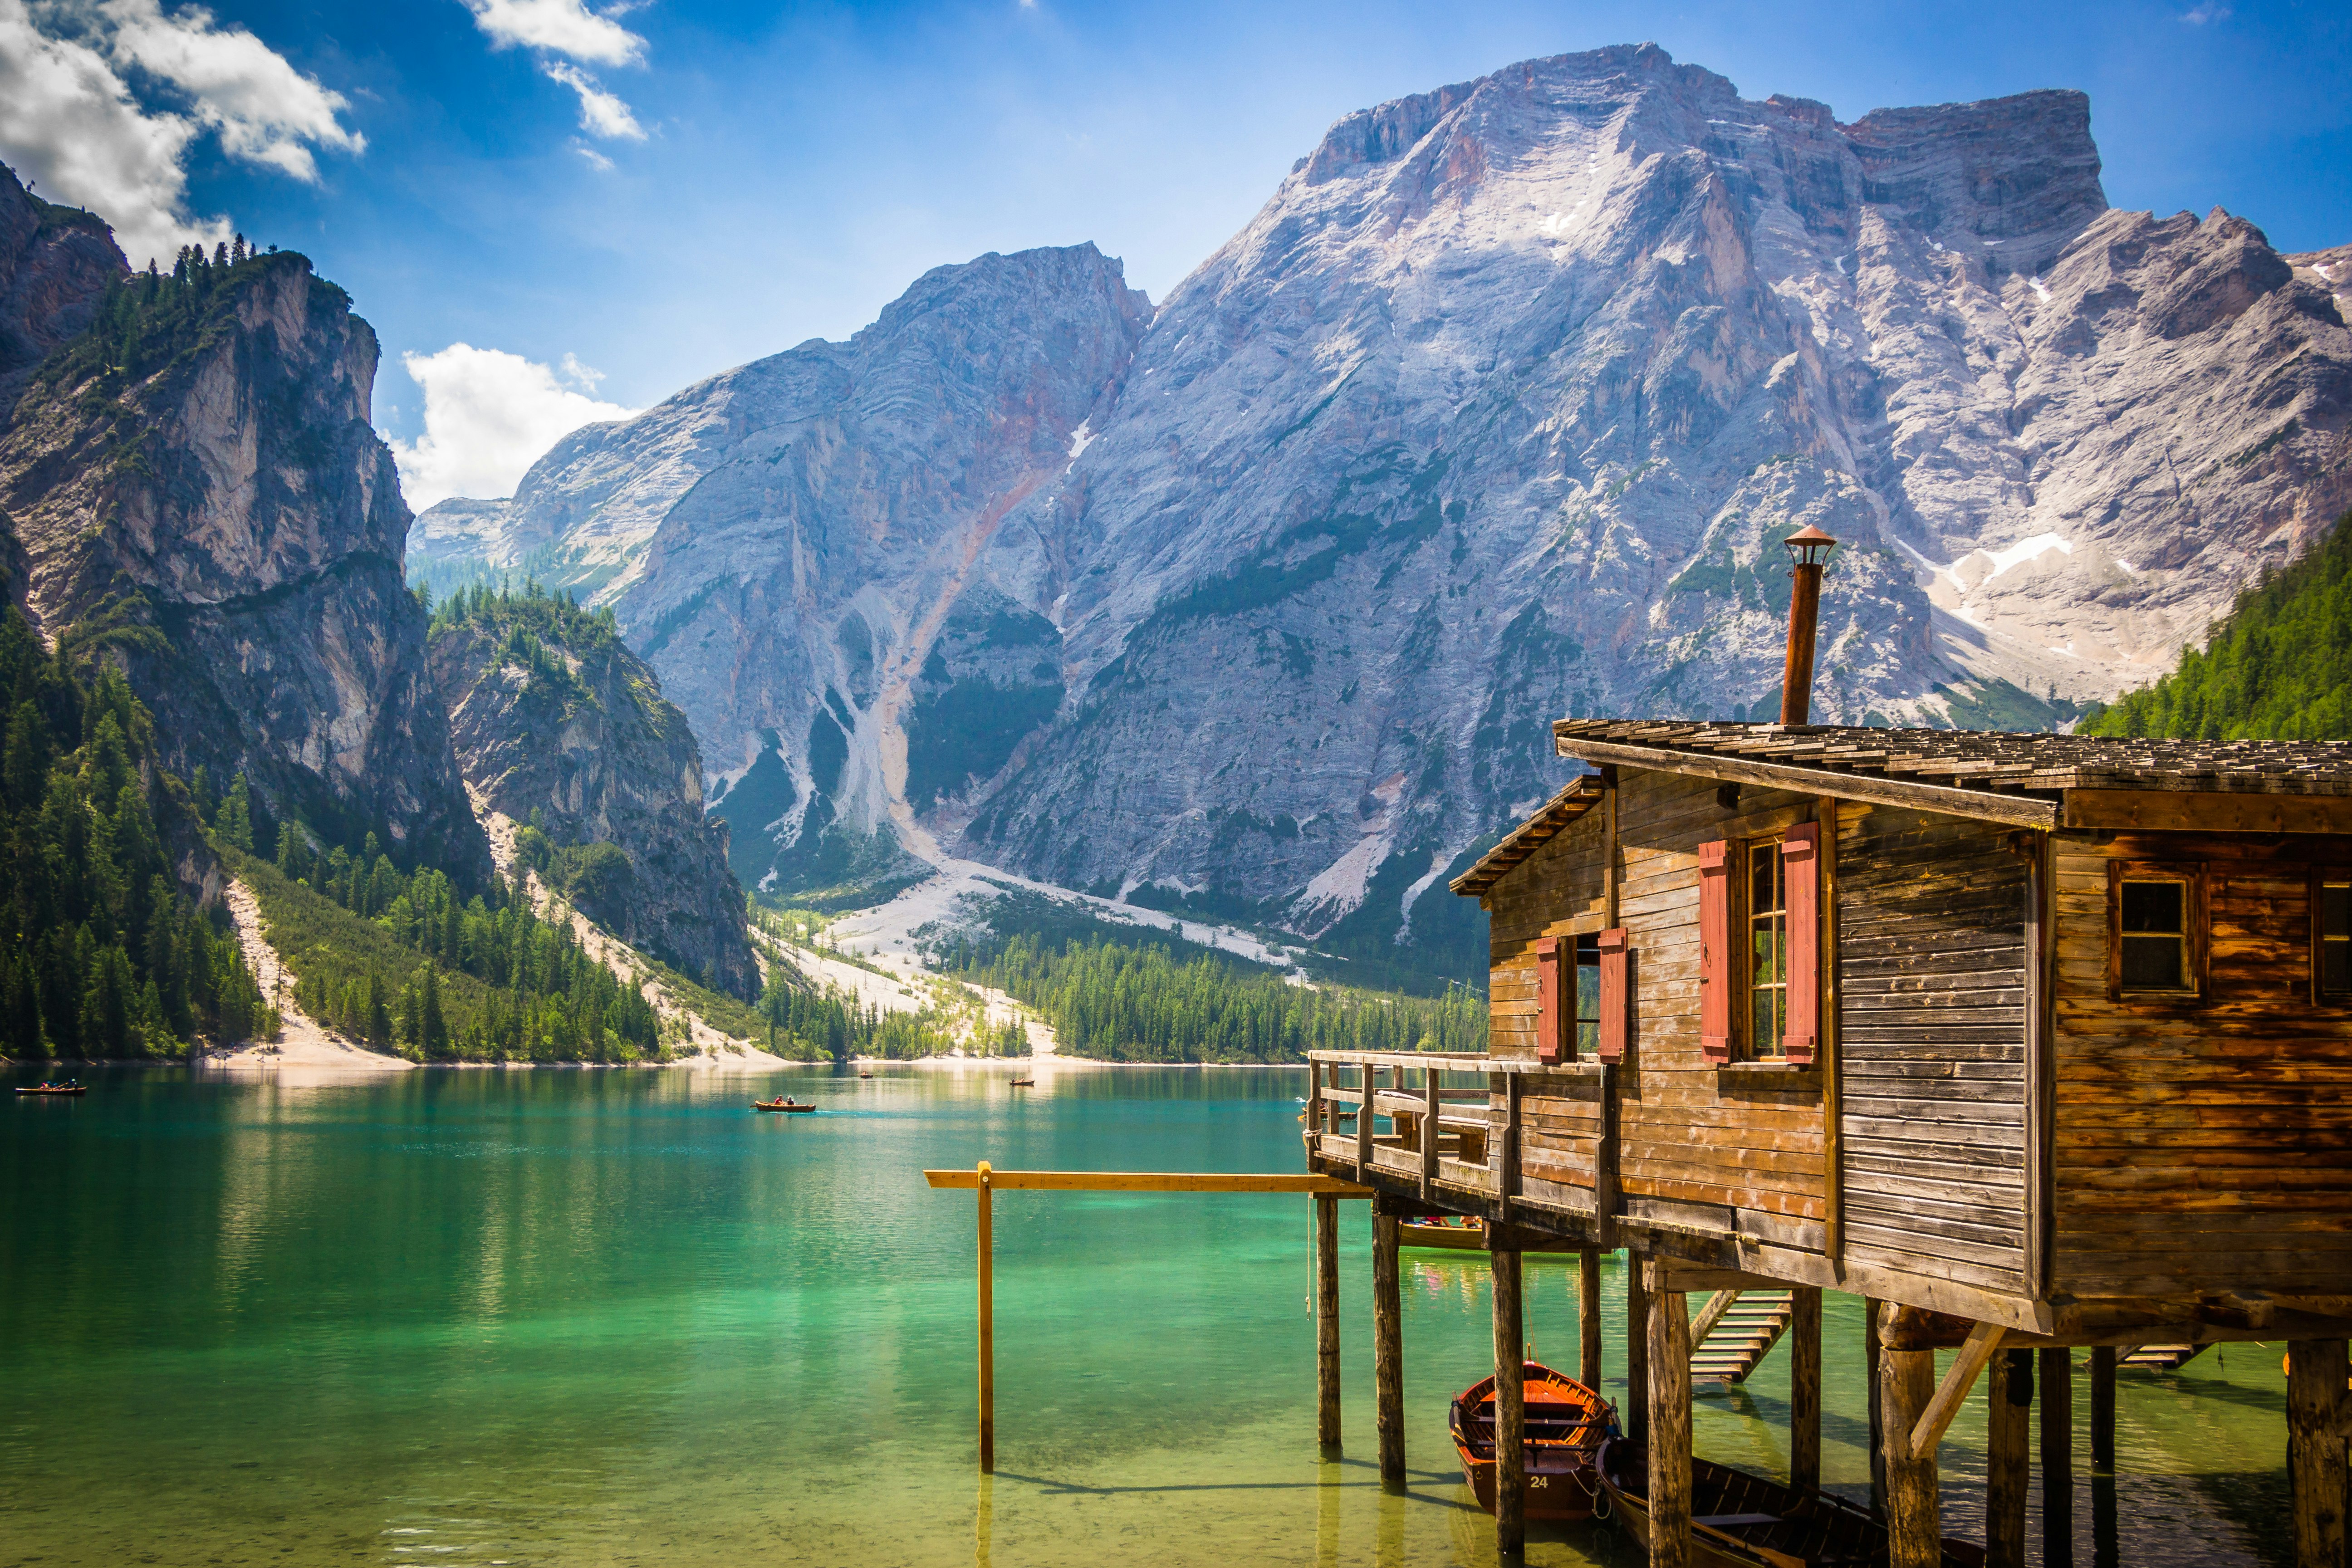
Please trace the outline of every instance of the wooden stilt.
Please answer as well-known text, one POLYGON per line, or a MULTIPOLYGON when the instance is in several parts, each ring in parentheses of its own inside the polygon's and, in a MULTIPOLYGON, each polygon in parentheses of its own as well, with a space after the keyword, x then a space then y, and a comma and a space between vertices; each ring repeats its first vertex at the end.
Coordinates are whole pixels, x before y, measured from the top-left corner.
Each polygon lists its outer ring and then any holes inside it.
POLYGON ((1984 1378, 1988 1402, 1987 1520, 1986 1535, 1987 1568, 2026 1568, 2027 1502, 2031 1474, 2031 1405, 2032 1395, 2032 1352, 2021 1350, 2002 1352, 1984 1378))
POLYGON ((1337 1449, 1342 1442, 1340 1387, 1337 1211, 1337 1197, 1319 1194, 1315 1200, 1316 1246, 1316 1303, 1318 1442, 1325 1449, 1337 1449))
POLYGON ((1521 1254, 1500 1250, 1490 1253, 1496 1381, 1496 1541, 1499 1556, 1517 1557, 1524 1550, 1526 1501, 1524 1378, 1525 1353, 1521 1291, 1521 1254))
POLYGON ((1402 1371, 1401 1308, 1399 1294, 1399 1218, 1375 1198, 1373 1257, 1374 1293, 1373 1310, 1376 1414, 1380 1474, 1384 1486, 1402 1489, 1406 1481, 1402 1371))
POLYGON ((976 1180, 978 1231, 978 1313, 979 1447, 981 1473, 990 1475, 993 1470, 992 1259, 992 1165, 984 1160, 978 1164, 976 1180))
POLYGON ((2039 1351, 2039 1394, 2041 1402, 2041 1451, 2043 1493, 2042 1525, 2042 1562, 2045 1568, 2064 1568, 2073 1563, 2073 1403, 2071 1352, 2064 1348, 2053 1348, 2039 1351))
POLYGON ((1792 1315, 1788 1334, 1791 1351, 1790 1413, 1790 1484, 1802 1490, 1819 1489, 1821 1482, 1822 1387, 1822 1291, 1817 1288, 1796 1288, 1792 1292, 1792 1315))
POLYGON ((1934 1352, 1882 1349, 1880 1363, 1890 1568, 1941 1568, 1943 1557, 1938 1512, 1937 1457, 1933 1447, 1922 1453, 1913 1451, 1912 1431, 1935 1394, 1937 1380, 1934 1352))
POLYGON ((1579 1257, 1579 1381, 1597 1393, 1601 1389, 1603 1374, 1600 1262, 1601 1255, 1597 1249, 1585 1249, 1579 1257))
POLYGON ((1886 1505, 1885 1458, 1885 1415, 1881 1395, 1879 1325, 1885 1305, 1879 1300, 1864 1297, 1864 1353, 1871 1471, 1871 1507, 1873 1513, 1884 1516, 1886 1505))
POLYGON ((1628 1326, 1626 1347, 1627 1378, 1625 1403, 1621 1416, 1622 1427, 1629 1440, 1643 1441, 1648 1433, 1649 1369, 1649 1304, 1643 1264, 1630 1249, 1626 1251, 1626 1298, 1628 1326))
POLYGON ((2093 1347, 2090 1364, 2091 1384, 2091 1457, 2094 1471, 2113 1472, 2115 1462, 2115 1439, 2117 1351, 2114 1346, 2093 1347))
POLYGON ((1691 1563, 1692 1451, 1689 1307, 1686 1293, 1659 1289, 1655 1262, 1643 1265, 1648 1310, 1647 1352, 1649 1383, 1647 1453, 1651 1510, 1649 1568, 1688 1568, 1691 1563))
POLYGON ((2347 1561, 2347 1441, 2337 1417, 2347 1397, 2347 1341, 2293 1341, 2288 1346, 2287 1414, 2289 1480, 2292 1499, 2295 1568, 2343 1568, 2347 1561))

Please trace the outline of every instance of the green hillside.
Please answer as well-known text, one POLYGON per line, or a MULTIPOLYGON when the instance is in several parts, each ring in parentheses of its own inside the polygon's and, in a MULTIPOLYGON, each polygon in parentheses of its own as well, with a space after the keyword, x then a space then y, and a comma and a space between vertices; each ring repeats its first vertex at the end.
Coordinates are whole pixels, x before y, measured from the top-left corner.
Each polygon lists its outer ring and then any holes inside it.
POLYGON ((2188 648, 2174 673, 2091 714, 2077 729, 2084 735, 2207 739, 2352 740, 2352 513, 2348 513, 2302 558, 2242 595, 2231 613, 2214 626, 2203 649, 2188 648))

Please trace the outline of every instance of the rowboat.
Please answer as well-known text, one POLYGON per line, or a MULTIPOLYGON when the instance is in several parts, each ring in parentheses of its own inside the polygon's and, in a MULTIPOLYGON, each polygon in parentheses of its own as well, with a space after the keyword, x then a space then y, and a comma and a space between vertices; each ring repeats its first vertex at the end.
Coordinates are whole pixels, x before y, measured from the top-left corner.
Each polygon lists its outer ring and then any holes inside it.
MULTIPOLYGON (((1543 1364, 1529 1361, 1524 1364, 1526 1517, 1532 1520, 1577 1521, 1592 1518, 1601 1491, 1594 1464, 1605 1440, 1616 1435, 1615 1410, 1588 1387, 1543 1364)), ((1496 1438, 1495 1379, 1491 1375, 1470 1386, 1452 1403, 1448 1422, 1466 1480, 1481 1507, 1491 1512, 1495 1507, 1496 1438)))
POLYGON ((814 1112, 819 1109, 814 1103, 798 1103, 781 1097, 776 1101, 753 1101, 751 1106, 755 1111, 776 1112, 814 1112))
POLYGON ((1010 1080, 1010 1087, 1016 1088, 1034 1087, 1036 1080, 1033 1078, 1023 1078, 1010 1080))
MULTIPOLYGON (((1484 1221, 1476 1216, 1441 1215, 1400 1220, 1399 1226, 1399 1246, 1408 1247, 1480 1251, 1487 1250, 1484 1221)), ((1565 1242, 1524 1248, 1530 1251, 1566 1252, 1580 1250, 1565 1242)))
MULTIPOLYGON (((1888 1562, 1889 1545, 1885 1526, 1864 1507, 1822 1491, 1799 1489, 1694 1457, 1692 1463, 1692 1568, 1828 1568, 1888 1562)), ((1645 1454, 1641 1444, 1615 1437, 1602 1448, 1596 1470, 1615 1518, 1638 1544, 1647 1548, 1651 1531, 1645 1454)), ((1941 1552, 1944 1568, 1983 1568, 1984 1552, 1978 1545, 1947 1537, 1941 1552)))
POLYGON ((16 1088, 16 1094, 22 1096, 80 1096, 86 1094, 87 1088, 77 1083, 58 1084, 45 1082, 39 1085, 16 1088))

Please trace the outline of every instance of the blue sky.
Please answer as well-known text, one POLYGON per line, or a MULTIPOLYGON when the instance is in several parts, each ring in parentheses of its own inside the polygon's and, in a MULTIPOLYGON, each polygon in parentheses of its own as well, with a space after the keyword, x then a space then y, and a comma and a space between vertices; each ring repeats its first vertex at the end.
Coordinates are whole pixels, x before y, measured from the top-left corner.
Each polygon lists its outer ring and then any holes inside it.
POLYGON ((550 400, 547 418, 654 402, 693 379, 814 336, 845 336, 927 268, 991 251, 1094 239, 1157 299, 1241 225, 1333 120, 1354 109, 1543 55, 1644 38, 1731 78, 1745 94, 1820 98, 1849 121, 1874 107, 1973 99, 2050 86, 2087 89, 2113 204, 2242 213, 2289 250, 2352 242, 2352 5, 2215 4, 1969 5, 1223 4, 1092 5, 1060 0, 856 5, 422 0, 329 5, 219 0, 205 14, 164 0, 0 0, 0 159, 39 174, 52 198, 172 209, 140 233, 226 218, 258 241, 303 250, 351 292, 384 341, 376 420, 399 439, 419 436, 426 404, 403 360, 465 344, 505 357, 437 360, 453 416, 468 375, 476 399, 550 400), (87 134, 62 108, 6 110, 12 80, 78 47, 108 64, 128 102, 87 134), (106 159, 173 163, 169 168, 108 169, 106 159))

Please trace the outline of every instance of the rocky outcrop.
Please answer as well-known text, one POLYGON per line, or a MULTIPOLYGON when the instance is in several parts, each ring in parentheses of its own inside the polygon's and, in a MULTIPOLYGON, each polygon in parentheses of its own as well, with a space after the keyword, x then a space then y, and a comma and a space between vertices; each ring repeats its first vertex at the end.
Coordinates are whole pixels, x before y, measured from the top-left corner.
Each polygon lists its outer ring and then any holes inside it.
POLYGON ((17 397, 43 358, 89 326, 107 284, 125 273, 126 264, 105 223, 90 213, 42 201, 19 184, 12 171, 0 164, 0 426, 5 426, 17 397))
POLYGON ((698 981, 747 998, 759 991, 760 975, 747 933, 743 894, 728 868, 728 827, 705 818, 701 755, 682 713, 663 698, 655 673, 622 645, 608 613, 592 616, 551 597, 467 595, 435 624, 430 647, 433 680, 447 700, 458 763, 480 805, 524 823, 536 822, 559 853, 544 874, 602 927, 698 981), (622 858, 575 853, 587 846, 614 846, 622 858))
POLYGON ((378 343, 341 290, 314 276, 305 258, 283 252, 164 278, 121 279, 105 294, 88 330, 41 362, 0 438, 0 500, 27 555, 26 606, 47 637, 106 646, 152 711, 167 763, 185 777, 202 764, 222 782, 242 771, 276 816, 299 816, 328 838, 354 843, 376 830, 401 854, 470 879, 488 872, 488 847, 465 800, 441 704, 425 674, 424 612, 404 585, 402 553, 408 523, 390 454, 367 423, 378 343))
POLYGON ((2107 211, 2084 95, 2060 91, 1840 119, 1819 102, 1745 99, 1721 77, 1632 46, 1540 60, 1347 117, 1151 318, 1058 282, 1037 313, 952 302, 1020 258, 933 273, 853 346, 810 345, 558 446, 515 500, 510 546, 610 571, 603 592, 746 799, 720 802, 790 835, 815 793, 917 837, 1059 882, 1283 923, 1366 952, 1424 939, 1456 900, 1423 897, 1483 839, 1559 784, 1547 723, 1560 714, 1741 716, 1777 710, 1789 532, 1816 523, 1843 542, 1826 583, 1815 711, 1830 721, 2044 726, 2162 668, 2235 593, 2352 503, 2346 437, 2352 374, 2339 254, 2285 258, 2243 219, 2107 211), (1077 308, 1122 328, 1086 353, 1040 353, 1077 308), (1029 367, 1034 420, 1004 446, 1005 366, 1029 367), (927 724, 954 755, 917 768, 927 724), (846 371, 889 363, 887 395, 846 371))

